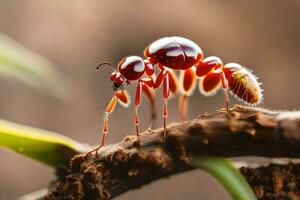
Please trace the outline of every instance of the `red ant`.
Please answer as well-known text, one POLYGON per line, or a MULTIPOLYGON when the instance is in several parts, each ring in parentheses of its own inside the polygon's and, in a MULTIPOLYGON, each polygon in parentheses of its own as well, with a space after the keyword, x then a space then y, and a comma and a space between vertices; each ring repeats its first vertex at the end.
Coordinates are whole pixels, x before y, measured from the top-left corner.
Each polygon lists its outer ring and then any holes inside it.
POLYGON ((89 153, 96 151, 104 145, 104 141, 108 128, 108 117, 115 107, 118 101, 127 107, 129 104, 129 98, 127 93, 123 88, 124 80, 128 84, 133 81, 137 82, 135 101, 135 118, 136 134, 139 141, 139 125, 138 108, 141 102, 142 90, 150 100, 152 108, 152 125, 155 118, 154 103, 154 94, 153 90, 163 85, 163 92, 164 104, 163 108, 164 130, 164 138, 166 135, 166 120, 168 112, 167 105, 167 101, 171 93, 176 94, 179 85, 182 95, 179 102, 179 110, 182 117, 186 117, 188 98, 193 92, 196 87, 196 78, 200 76, 199 86, 200 92, 206 96, 214 95, 222 86, 226 104, 226 111, 228 114, 229 106, 228 90, 232 93, 239 99, 249 104, 253 105, 261 102, 262 98, 262 91, 256 77, 247 69, 236 63, 223 64, 220 58, 212 56, 203 59, 203 53, 201 49, 197 44, 190 40, 182 37, 165 37, 151 43, 144 51, 145 60, 137 56, 130 56, 123 59, 118 65, 117 71, 111 63, 101 63, 97 68, 106 65, 110 66, 114 71, 111 75, 111 81, 113 81, 113 88, 115 91, 115 95, 110 102, 105 112, 104 119, 103 134, 101 146, 97 148, 89 153), (155 64, 159 67, 160 71, 155 81, 153 79, 155 64), (177 78, 173 70, 180 70, 181 74, 179 84, 177 78))

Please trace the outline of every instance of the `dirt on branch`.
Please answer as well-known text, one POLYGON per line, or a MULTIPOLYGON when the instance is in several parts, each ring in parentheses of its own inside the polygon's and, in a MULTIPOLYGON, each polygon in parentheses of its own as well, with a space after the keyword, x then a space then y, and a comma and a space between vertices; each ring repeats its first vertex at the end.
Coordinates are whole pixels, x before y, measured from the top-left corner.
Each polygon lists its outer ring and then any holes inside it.
MULTIPOLYGON (((137 142, 135 137, 127 136, 122 142, 102 148, 97 155, 93 155, 84 160, 84 155, 77 155, 71 161, 70 167, 66 169, 58 171, 59 179, 51 184, 49 193, 44 199, 111 199, 129 190, 138 188, 156 180, 175 174, 194 169, 190 164, 191 157, 211 155, 225 157, 248 156, 281 157, 300 158, 300 114, 296 112, 276 112, 260 109, 240 106, 236 106, 230 110, 228 115, 223 111, 212 114, 204 114, 191 121, 170 125, 167 130, 167 136, 165 140, 163 138, 163 130, 147 131, 141 134, 141 143, 137 142)), ((261 178, 258 176, 254 176, 255 172, 265 177, 265 172, 258 169, 241 170, 253 187, 258 197, 270 199, 265 196, 273 191, 267 189, 269 182, 264 182, 266 188, 255 189, 256 183, 260 183, 261 178), (265 191, 262 196, 261 191, 265 191), (260 191, 260 197, 258 191, 260 191)), ((295 188, 298 189, 299 167, 290 173, 296 172, 295 179, 297 179, 295 188)), ((279 191, 287 192, 286 187, 280 187, 279 191)), ((300 195, 296 191, 294 195, 300 195)))
POLYGON ((290 163, 286 165, 272 164, 266 167, 261 167, 253 169, 244 167, 240 169, 241 173, 245 176, 246 179, 253 189, 258 199, 289 200, 300 200, 300 164, 292 164, 290 163))

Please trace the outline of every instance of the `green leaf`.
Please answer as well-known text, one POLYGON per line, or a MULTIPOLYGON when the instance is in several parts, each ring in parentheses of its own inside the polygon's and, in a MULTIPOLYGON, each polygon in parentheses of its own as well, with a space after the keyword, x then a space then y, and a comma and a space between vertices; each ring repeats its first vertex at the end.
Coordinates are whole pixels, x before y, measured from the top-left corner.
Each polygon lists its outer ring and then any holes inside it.
POLYGON ((78 143, 71 139, 56 133, 48 131, 17 124, 8 121, 0 120, 0 147, 4 147, 17 152, 21 154, 39 161, 47 164, 56 168, 59 164, 63 164, 69 161, 72 156, 78 153, 86 152, 88 147, 78 143))
POLYGON ((237 169, 226 159, 220 157, 208 156, 204 156, 206 157, 202 157, 194 158, 192 161, 192 165, 207 172, 216 178, 227 190, 230 194, 234 200, 255 200, 257 199, 254 193, 251 188, 247 182, 237 169))
POLYGON ((67 93, 68 84, 66 80, 62 75, 49 60, 41 56, 26 48, 4 34, 0 33, 0 74, 13 77, 41 91, 47 95, 53 96, 62 100, 66 97, 67 93))

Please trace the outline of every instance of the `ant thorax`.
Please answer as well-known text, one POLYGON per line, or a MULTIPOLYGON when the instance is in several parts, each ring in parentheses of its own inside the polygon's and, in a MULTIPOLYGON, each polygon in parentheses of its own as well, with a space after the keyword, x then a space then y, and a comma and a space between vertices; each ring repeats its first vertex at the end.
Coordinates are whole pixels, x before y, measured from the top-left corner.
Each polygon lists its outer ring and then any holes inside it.
POLYGON ((128 56, 130 57, 125 57, 118 65, 118 69, 121 74, 125 79, 130 80, 137 80, 143 76, 145 71, 145 66, 144 62, 142 58, 138 56, 128 56))

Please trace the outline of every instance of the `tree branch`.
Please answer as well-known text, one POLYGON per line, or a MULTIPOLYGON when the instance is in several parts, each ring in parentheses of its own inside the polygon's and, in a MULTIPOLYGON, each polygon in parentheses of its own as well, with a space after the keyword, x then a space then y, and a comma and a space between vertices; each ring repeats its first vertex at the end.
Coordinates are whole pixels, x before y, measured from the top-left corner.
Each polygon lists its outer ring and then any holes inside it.
POLYGON ((93 155, 84 161, 84 155, 77 155, 71 161, 71 166, 65 171, 60 170, 59 180, 53 183, 50 188, 50 192, 44 199, 110 199, 119 195, 131 189, 135 189, 158 179, 189 170, 194 169, 190 165, 190 161, 192 157, 210 155, 226 157, 246 156, 289 157, 295 158, 300 156, 300 112, 276 112, 255 108, 240 106, 236 106, 230 110, 229 115, 222 111, 212 114, 204 114, 191 121, 170 125, 167 130, 167 136, 165 140, 163 138, 163 130, 147 131, 142 134, 140 140, 140 145, 133 136, 127 136, 122 142, 102 148, 97 155, 93 155))

